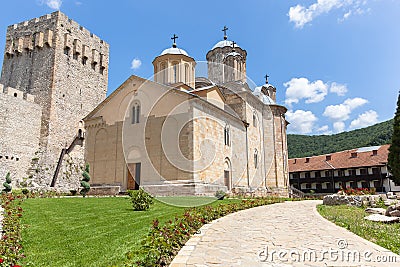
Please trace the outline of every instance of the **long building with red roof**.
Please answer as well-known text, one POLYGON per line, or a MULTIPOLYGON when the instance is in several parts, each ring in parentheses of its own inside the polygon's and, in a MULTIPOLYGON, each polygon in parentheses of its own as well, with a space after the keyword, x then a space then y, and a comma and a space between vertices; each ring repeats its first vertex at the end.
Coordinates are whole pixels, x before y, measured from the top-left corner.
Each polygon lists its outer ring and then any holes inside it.
POLYGON ((365 147, 328 154, 302 158, 295 158, 289 159, 290 185, 305 192, 328 193, 336 192, 342 188, 375 188, 377 192, 400 191, 400 185, 396 185, 391 181, 387 166, 388 150, 390 145, 384 145, 380 146, 365 147))

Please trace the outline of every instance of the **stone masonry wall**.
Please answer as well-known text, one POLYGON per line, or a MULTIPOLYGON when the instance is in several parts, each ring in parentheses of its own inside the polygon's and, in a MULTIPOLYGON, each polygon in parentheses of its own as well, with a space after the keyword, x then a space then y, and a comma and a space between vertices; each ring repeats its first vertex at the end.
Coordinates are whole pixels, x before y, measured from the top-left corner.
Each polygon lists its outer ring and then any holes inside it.
MULTIPOLYGON (((35 182, 42 186, 46 186, 50 184, 61 150, 69 146, 78 132, 80 121, 106 97, 108 78, 108 67, 109 45, 99 38, 58 11, 51 14, 9 26, 7 30, 5 51, 2 74, 0 81, 6 87, 10 86, 35 96, 35 103, 39 104, 42 109, 38 161, 32 163, 35 171, 31 173, 35 182)), ((62 172, 67 174, 71 161, 75 162, 73 169, 77 169, 84 160, 83 148, 77 147, 69 159, 65 159, 62 168, 62 172)), ((60 187, 68 180, 81 179, 79 170, 79 176, 71 179, 61 179, 60 187)))
POLYGON ((41 107, 37 104, 33 102, 33 96, 24 94, 20 91, 13 88, 5 88, 0 83, 0 114, 3 114, 0 118, 0 182, 3 183, 6 173, 10 172, 14 186, 24 182, 28 178, 27 171, 31 166, 31 162, 35 159, 39 146, 40 121, 41 113, 41 107))

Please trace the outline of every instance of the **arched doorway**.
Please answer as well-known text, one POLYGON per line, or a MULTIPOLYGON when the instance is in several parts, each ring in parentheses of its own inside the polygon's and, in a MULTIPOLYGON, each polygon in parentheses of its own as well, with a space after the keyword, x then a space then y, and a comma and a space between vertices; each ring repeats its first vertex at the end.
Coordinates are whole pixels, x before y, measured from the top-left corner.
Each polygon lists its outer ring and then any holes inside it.
POLYGON ((230 159, 226 158, 224 164, 224 185, 228 188, 226 189, 231 190, 232 184, 231 174, 232 175, 230 159))

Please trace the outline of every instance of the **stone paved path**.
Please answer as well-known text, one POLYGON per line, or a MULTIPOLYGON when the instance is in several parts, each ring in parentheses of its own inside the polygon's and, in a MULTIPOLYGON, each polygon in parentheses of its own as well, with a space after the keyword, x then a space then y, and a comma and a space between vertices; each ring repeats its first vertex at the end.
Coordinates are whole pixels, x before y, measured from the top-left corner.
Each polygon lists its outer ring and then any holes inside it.
POLYGON ((189 266, 193 267, 218 266, 348 266, 380 266, 393 267, 400 266, 400 256, 395 254, 352 233, 322 218, 316 210, 316 206, 321 201, 298 201, 296 202, 288 202, 259 207, 238 212, 219 219, 201 228, 201 233, 194 236, 190 239, 171 263, 171 267, 189 266))

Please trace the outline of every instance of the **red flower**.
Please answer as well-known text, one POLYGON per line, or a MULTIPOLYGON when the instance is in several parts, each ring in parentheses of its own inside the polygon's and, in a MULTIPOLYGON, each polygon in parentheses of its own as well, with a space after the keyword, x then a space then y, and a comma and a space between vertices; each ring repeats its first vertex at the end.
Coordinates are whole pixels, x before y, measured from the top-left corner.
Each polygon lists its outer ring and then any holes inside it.
POLYGON ((22 267, 19 265, 13 265, 15 266, 11 266, 14 267, 22 267))
POLYGON ((0 263, 3 263, 4 260, 0 258, 0 263))

